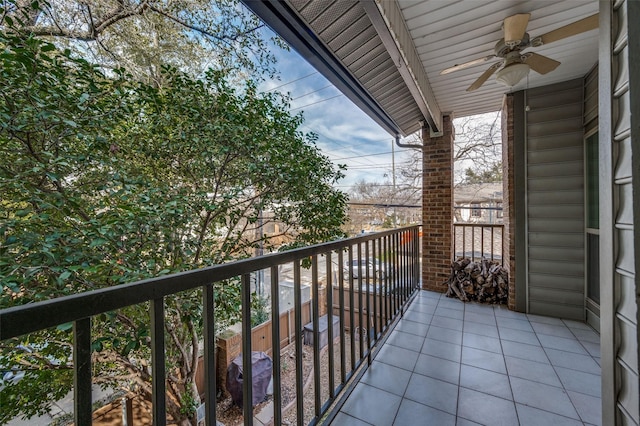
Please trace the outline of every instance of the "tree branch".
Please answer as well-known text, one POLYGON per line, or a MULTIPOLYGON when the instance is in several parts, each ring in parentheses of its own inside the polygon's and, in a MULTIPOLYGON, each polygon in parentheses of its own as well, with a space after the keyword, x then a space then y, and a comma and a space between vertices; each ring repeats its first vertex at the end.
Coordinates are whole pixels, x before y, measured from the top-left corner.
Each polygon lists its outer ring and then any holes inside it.
POLYGON ((149 4, 149 9, 187 28, 198 32, 202 34, 228 44, 255 31, 256 31, 264 26, 264 24, 261 24, 254 27, 245 31, 239 32, 232 36, 225 35, 221 36, 214 34, 200 27, 191 24, 165 11, 158 7, 149 4))
POLYGON ((91 11, 89 6, 87 5, 91 21, 87 23, 88 30, 83 31, 71 30, 63 28, 57 25, 53 26, 45 26, 41 27, 34 24, 22 27, 22 31, 30 33, 36 36, 45 36, 60 37, 84 41, 93 41, 97 40, 100 34, 109 27, 120 21, 133 16, 142 15, 149 6, 148 0, 144 0, 134 8, 127 10, 122 3, 105 16, 101 21, 94 22, 91 11))

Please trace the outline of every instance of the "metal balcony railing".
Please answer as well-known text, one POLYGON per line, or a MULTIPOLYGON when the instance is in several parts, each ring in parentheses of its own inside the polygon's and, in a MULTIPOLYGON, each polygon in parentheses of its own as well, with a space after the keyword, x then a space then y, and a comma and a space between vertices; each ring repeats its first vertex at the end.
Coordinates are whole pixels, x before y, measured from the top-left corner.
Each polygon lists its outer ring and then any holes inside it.
POLYGON ((454 226, 454 243, 453 250, 455 258, 468 257, 473 261, 483 258, 498 261, 503 264, 504 243, 503 245, 504 228, 504 224, 478 224, 474 223, 464 224, 456 223, 454 226))
MULTIPOLYGON (((294 281, 296 392, 297 424, 304 424, 302 352, 303 336, 301 284, 301 261, 311 260, 311 275, 313 342, 319 342, 318 270, 326 267, 326 295, 328 336, 334 336, 334 315, 339 318, 340 360, 334 359, 334 339, 328 338, 328 356, 329 392, 322 397, 320 389, 320 347, 313 345, 313 384, 315 392, 314 411, 309 424, 315 424, 341 395, 351 378, 370 363, 375 346, 414 295, 419 283, 419 228, 416 226, 346 239, 156 278, 11 308, 0 310, 0 341, 73 322, 74 414, 76 425, 89 425, 92 421, 91 317, 133 305, 150 302, 151 360, 153 383, 153 421, 155 425, 166 425, 166 380, 154 380, 165 377, 165 300, 181 292, 202 288, 205 389, 205 421, 207 425, 216 425, 216 411, 215 308, 213 283, 240 276, 242 287, 242 306, 243 354, 251 353, 251 284, 251 273, 269 268, 271 277, 271 320, 277 325, 280 316, 278 286, 280 265, 293 263, 294 281), (369 259, 374 259, 372 270, 365 266, 369 259), (339 377, 335 377, 336 362, 340 362, 339 377), (348 265, 358 264, 357 268, 343 268, 348 258, 348 265), (349 352, 350 363, 345 361, 349 352)), ((280 329, 274 325, 272 333, 274 424, 282 424, 280 372, 280 329)), ((252 368, 250 356, 243 356, 243 412, 245 425, 253 425, 252 394, 252 368)))

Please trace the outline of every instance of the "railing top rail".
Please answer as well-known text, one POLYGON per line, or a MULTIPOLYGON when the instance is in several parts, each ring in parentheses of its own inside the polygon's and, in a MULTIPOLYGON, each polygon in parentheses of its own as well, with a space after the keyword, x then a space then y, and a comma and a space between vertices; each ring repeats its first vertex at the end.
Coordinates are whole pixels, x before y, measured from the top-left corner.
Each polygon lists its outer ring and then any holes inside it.
POLYGON ((454 226, 461 227, 469 227, 490 228, 500 228, 504 227, 504 224, 499 224, 479 223, 454 223, 454 226))
POLYGON ((420 227, 416 225, 407 227, 319 244, 280 253, 273 253, 262 256, 173 274, 71 295, 30 304, 12 307, 0 310, 0 341, 77 320, 82 319, 178 293, 195 289, 209 284, 274 266, 341 249, 354 244, 376 239, 420 227))

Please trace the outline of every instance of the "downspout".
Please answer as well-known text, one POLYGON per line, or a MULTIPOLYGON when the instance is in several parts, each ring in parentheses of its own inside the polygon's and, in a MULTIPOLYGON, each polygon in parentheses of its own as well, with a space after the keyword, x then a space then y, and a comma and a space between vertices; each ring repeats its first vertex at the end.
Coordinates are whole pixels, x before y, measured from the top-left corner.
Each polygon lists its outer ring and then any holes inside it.
POLYGON ((395 142, 398 147, 403 148, 417 149, 422 150, 424 145, 420 144, 409 144, 401 143, 400 140, 400 135, 396 134, 395 138, 395 142))

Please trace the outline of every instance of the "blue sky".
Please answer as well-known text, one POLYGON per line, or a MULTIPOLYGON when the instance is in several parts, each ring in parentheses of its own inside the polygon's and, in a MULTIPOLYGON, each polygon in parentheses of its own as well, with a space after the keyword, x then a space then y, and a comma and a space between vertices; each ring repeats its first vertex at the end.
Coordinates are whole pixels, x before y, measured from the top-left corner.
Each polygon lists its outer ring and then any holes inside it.
MULTIPOLYGON (((260 85, 260 90, 278 90, 291 96, 291 113, 303 111, 305 120, 301 130, 306 132, 312 131, 318 135, 318 146, 335 164, 343 164, 347 165, 346 176, 337 186, 347 193, 352 185, 360 180, 383 183, 391 181, 393 137, 386 132, 356 106, 300 56, 293 50, 287 52, 274 46, 273 51, 279 61, 277 66, 280 71, 280 79, 267 81, 260 85)), ((396 176, 411 154, 409 150, 395 147, 396 176)))

